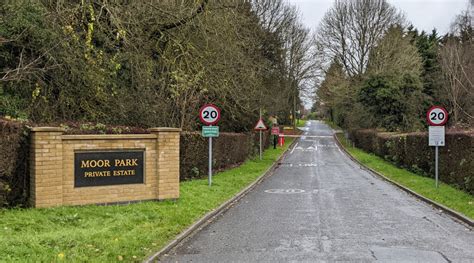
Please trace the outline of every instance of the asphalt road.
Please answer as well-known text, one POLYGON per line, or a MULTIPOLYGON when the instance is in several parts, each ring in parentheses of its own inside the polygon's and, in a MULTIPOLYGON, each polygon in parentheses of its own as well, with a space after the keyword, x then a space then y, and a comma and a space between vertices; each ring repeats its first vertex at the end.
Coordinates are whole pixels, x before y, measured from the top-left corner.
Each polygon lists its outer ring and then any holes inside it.
POLYGON ((224 214, 170 252, 162 261, 171 262, 328 262, 340 261, 361 262, 474 262, 474 232, 464 225, 426 204, 363 170, 343 154, 332 137, 332 130, 321 122, 313 121, 307 124, 305 135, 289 152, 273 175, 265 180, 224 214))

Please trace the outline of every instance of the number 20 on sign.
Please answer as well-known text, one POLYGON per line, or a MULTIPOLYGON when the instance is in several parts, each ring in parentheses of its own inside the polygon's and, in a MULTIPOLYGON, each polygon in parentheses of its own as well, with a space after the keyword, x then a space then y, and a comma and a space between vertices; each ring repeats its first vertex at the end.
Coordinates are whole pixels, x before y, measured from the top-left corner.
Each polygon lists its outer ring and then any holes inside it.
POLYGON ((213 125, 217 123, 219 121, 220 117, 220 109, 216 106, 212 104, 207 104, 201 107, 199 116, 202 123, 206 125, 213 125))
POLYGON ((430 126, 442 126, 447 123, 448 117, 448 112, 442 107, 438 106, 434 106, 428 110, 427 115, 427 120, 430 126))

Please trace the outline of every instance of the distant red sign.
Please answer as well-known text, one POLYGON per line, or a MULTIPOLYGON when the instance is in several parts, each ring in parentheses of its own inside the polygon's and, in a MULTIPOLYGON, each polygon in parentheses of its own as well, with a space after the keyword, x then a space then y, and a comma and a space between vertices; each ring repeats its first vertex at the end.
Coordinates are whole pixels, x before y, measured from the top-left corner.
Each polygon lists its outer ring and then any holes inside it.
POLYGON ((280 131, 279 127, 272 127, 271 132, 272 135, 279 135, 280 131))

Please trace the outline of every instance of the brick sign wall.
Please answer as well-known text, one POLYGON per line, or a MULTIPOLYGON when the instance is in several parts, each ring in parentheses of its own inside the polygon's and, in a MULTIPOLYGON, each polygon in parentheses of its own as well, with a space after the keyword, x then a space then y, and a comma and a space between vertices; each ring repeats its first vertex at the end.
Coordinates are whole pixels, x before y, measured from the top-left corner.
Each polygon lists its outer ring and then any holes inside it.
POLYGON ((31 176, 31 204, 35 207, 47 207, 65 205, 99 204, 147 200, 175 199, 179 197, 179 142, 180 130, 172 128, 154 128, 149 130, 151 134, 121 135, 64 135, 62 128, 50 127, 32 128, 31 158, 30 162, 31 176))

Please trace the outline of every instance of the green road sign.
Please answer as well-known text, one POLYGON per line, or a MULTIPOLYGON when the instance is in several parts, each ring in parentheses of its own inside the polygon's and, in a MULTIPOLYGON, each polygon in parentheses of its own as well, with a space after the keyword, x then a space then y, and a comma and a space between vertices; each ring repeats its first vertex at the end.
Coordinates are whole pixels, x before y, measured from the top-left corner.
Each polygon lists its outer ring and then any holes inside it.
POLYGON ((205 137, 218 137, 219 135, 219 126, 202 126, 202 136, 205 137))

